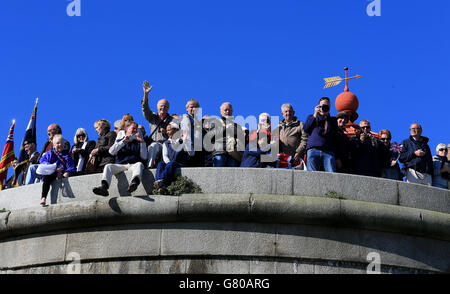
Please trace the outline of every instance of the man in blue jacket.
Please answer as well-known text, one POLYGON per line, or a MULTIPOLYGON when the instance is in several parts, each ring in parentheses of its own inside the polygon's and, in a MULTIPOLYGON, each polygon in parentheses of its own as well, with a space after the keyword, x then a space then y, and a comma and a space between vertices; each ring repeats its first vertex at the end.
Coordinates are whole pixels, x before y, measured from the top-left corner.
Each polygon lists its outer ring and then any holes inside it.
POLYGON ((323 170, 327 172, 336 172, 335 148, 336 148, 338 142, 336 137, 337 127, 337 122, 335 117, 331 117, 329 112, 330 110, 330 99, 327 97, 323 97, 319 99, 319 104, 315 107, 314 114, 308 116, 305 123, 304 128, 305 132, 308 134, 307 151, 307 170, 314 171, 318 171, 323 170))
POLYGON ((421 136, 422 132, 422 128, 420 124, 414 122, 410 127, 410 137, 402 142, 402 150, 400 154, 399 161, 404 164, 406 171, 406 182, 422 184, 432 186, 432 180, 433 166, 431 150, 428 144, 429 138, 421 136))

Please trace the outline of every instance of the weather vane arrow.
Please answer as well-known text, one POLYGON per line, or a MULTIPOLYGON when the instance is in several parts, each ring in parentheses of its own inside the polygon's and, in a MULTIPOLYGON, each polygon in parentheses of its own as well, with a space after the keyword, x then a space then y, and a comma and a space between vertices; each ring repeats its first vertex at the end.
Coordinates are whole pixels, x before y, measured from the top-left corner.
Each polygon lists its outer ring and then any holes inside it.
POLYGON ((331 77, 327 78, 324 78, 325 84, 324 89, 327 88, 340 84, 342 81, 352 79, 356 79, 362 77, 361 75, 357 75, 352 77, 347 77, 347 72, 348 68, 346 66, 345 70, 346 72, 346 76, 345 78, 341 78, 340 76, 331 77))

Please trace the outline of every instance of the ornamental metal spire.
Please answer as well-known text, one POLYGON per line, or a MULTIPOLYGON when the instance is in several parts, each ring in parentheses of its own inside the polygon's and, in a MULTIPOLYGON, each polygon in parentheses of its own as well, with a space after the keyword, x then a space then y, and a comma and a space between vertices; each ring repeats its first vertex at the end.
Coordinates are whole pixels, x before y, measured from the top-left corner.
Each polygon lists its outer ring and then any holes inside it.
POLYGON ((347 77, 348 66, 344 68, 345 72, 345 78, 341 78, 340 76, 331 77, 327 78, 324 78, 325 84, 324 89, 327 88, 338 85, 339 84, 343 81, 345 80, 346 84, 345 89, 345 91, 349 91, 348 88, 347 80, 352 79, 356 79, 362 77, 361 75, 357 75, 352 77, 347 77))

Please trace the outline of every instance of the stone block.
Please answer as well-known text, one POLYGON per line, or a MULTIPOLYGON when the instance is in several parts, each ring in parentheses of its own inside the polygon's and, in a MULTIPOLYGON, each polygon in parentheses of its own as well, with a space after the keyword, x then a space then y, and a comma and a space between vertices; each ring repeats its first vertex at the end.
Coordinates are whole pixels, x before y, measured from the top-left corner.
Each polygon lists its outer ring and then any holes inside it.
POLYGON ((360 262, 360 258, 358 241, 359 237, 354 230, 344 228, 301 225, 290 225, 286 224, 278 227, 276 242, 276 256, 283 257, 309 259, 342 260, 360 262))
POLYGON ((269 194, 292 195, 292 171, 280 169, 266 169, 244 168, 182 168, 181 175, 189 178, 201 187, 203 193, 233 193, 231 194, 240 193, 245 194, 249 193, 260 194, 269 194))
POLYGON ((111 222, 118 218, 132 222, 138 223, 145 222, 156 222, 173 221, 177 219, 178 205, 178 197, 155 195, 147 195, 143 196, 123 197, 113 197, 104 199, 98 202, 96 213, 98 217, 106 216, 111 218, 111 222))
POLYGON ((318 197, 292 196, 280 195, 253 195, 251 199, 252 203, 251 208, 251 217, 259 221, 277 220, 275 222, 286 223, 293 223, 332 224, 336 223, 340 216, 340 201, 337 199, 333 199, 318 197))
POLYGON ((178 214, 181 219, 188 219, 191 221, 198 219, 204 220, 209 218, 213 221, 224 219, 229 220, 233 219, 240 220, 249 219, 250 211, 250 205, 249 201, 250 197, 248 194, 185 194, 180 197, 176 197, 179 199, 179 205, 178 214))
POLYGON ((335 192, 343 196, 344 199, 366 201, 376 202, 390 204, 398 204, 398 190, 396 181, 389 180, 372 177, 360 176, 346 174, 321 172, 301 171, 293 171, 294 183, 293 195, 322 197, 331 192, 335 192))
POLYGON ((135 257, 144 256, 158 256, 160 251, 160 240, 161 230, 159 226, 155 225, 124 225, 126 226, 106 227, 93 229, 80 232, 72 232, 67 235, 67 252, 74 252, 78 254, 82 260, 101 258, 135 257))
POLYGON ((213 255, 232 256, 236 255, 245 256, 273 256, 275 253, 275 226, 268 224, 236 223, 187 223, 169 224, 162 230, 161 245, 161 256, 184 255, 192 255, 209 256, 213 255))
POLYGON ((66 234, 61 233, 57 234, 54 233, 46 235, 42 234, 29 235, 25 237, 12 238, 4 240, 0 243, 0 268, 16 267, 20 267, 38 265, 48 263, 57 263, 65 261, 66 234))
POLYGON ((7 189, 0 191, 0 209, 15 210, 30 207, 35 207, 39 206, 40 201, 41 197, 42 187, 42 183, 37 183, 37 184, 22 186, 10 189, 7 189))
POLYGON ((385 266, 404 267, 412 269, 420 269, 441 272, 450 272, 450 252, 448 249, 450 245, 449 241, 433 240, 432 242, 428 239, 412 236, 402 235, 384 232, 368 231, 361 231, 360 236, 360 249, 361 259, 365 259, 368 265, 367 257, 369 253, 373 252, 378 253, 380 257, 381 265, 385 266))
POLYGON ((400 182, 398 182, 399 192, 399 204, 402 206, 425 209, 450 214, 450 190, 442 189, 423 185, 400 182))

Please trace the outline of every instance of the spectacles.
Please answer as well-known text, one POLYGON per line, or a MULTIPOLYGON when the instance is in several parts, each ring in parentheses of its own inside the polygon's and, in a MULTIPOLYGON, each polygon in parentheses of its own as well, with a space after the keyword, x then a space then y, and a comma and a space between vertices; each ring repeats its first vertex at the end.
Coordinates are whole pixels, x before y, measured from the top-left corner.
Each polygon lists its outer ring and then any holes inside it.
POLYGON ((370 129, 370 126, 361 126, 363 127, 359 127, 362 129, 370 129))
POLYGON ((382 141, 389 141, 391 139, 387 138, 381 138, 382 141))
POLYGON ((448 151, 448 149, 444 149, 442 148, 437 151, 441 152, 444 151, 448 151))

